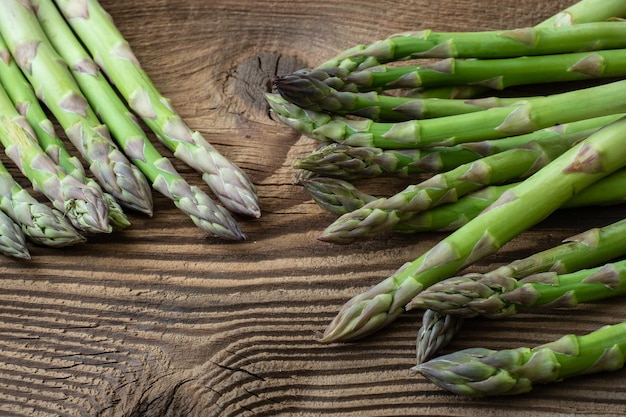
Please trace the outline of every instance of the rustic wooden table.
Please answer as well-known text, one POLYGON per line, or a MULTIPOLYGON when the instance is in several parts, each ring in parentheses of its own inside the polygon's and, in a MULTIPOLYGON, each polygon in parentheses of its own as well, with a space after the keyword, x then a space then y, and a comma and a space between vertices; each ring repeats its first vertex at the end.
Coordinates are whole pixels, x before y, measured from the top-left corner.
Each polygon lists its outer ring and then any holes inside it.
MULTIPOLYGON (((61 250, 31 247, 31 261, 0 258, 0 416, 391 416, 614 416, 626 414, 626 374, 622 371, 579 378, 535 389, 532 393, 518 397, 472 400, 451 395, 409 371, 415 361, 415 335, 421 323, 419 312, 405 314, 386 330, 358 342, 322 346, 315 340, 343 304, 354 295, 385 278, 404 262, 412 260, 434 245, 444 235, 393 236, 347 246, 324 244, 315 237, 333 218, 317 207, 302 189, 292 184, 294 159, 313 149, 316 144, 270 118, 263 96, 275 75, 314 65, 353 45, 414 29, 465 30, 508 28, 532 25, 574 2, 570 0, 376 1, 318 1, 142 0, 124 1, 102 0, 158 87, 171 99, 187 122, 245 170, 257 185, 264 216, 257 220, 241 220, 248 239, 240 244, 209 239, 166 199, 156 193, 154 218, 130 214, 133 226, 124 232, 91 237, 87 244, 61 250)), ((566 311, 525 313, 502 321, 470 320, 446 351, 478 346, 497 348, 538 345, 570 332, 583 333, 626 318, 626 309, 619 298, 566 311)), ((622 207, 559 211, 472 268, 484 270, 559 243, 564 237, 621 218, 622 207)), ((388 194, 388 182, 376 181, 366 185, 372 193, 388 194)), ((197 174, 175 161, 188 180, 202 186, 197 174)))

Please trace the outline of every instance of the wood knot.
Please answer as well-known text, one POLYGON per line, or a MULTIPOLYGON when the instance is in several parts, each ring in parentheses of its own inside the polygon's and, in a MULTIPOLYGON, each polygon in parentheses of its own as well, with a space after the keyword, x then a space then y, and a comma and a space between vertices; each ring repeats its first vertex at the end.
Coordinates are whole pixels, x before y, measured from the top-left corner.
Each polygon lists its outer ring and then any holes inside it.
POLYGON ((225 85, 225 96, 232 104, 237 106, 237 112, 246 114, 248 119, 260 121, 269 117, 269 107, 265 99, 264 94, 273 91, 272 82, 275 77, 292 72, 298 69, 304 68, 306 64, 294 57, 287 55, 282 55, 276 52, 265 52, 247 58, 240 62, 231 72, 227 78, 225 85))

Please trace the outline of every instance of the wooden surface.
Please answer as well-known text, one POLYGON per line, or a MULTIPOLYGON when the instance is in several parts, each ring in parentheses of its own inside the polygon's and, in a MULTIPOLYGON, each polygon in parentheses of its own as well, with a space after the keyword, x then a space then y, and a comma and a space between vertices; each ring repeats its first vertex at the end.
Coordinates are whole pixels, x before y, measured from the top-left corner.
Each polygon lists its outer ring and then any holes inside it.
MULTIPOLYGON (((622 371, 580 378, 537 388, 530 395, 473 401, 448 394, 408 370, 414 365, 415 336, 421 322, 419 312, 404 315, 388 328, 367 339, 348 344, 320 345, 315 338, 350 297, 384 279, 404 262, 414 260, 444 235, 394 236, 344 247, 319 242, 315 236, 333 219, 317 207, 300 188, 292 185, 293 160, 314 148, 315 142, 299 135, 270 118, 263 97, 274 75, 317 64, 345 48, 403 31, 427 28, 454 30, 509 28, 534 24, 574 2, 563 0, 318 1, 144 0, 124 1, 102 0, 154 81, 192 126, 202 132, 217 147, 246 171, 257 185, 264 216, 257 220, 241 220, 249 239, 242 243, 226 243, 208 238, 167 200, 156 193, 154 218, 131 215, 133 226, 122 233, 91 237, 87 244, 62 250, 31 247, 32 261, 0 260, 0 416, 484 416, 614 416, 626 414, 626 373, 622 371)), ((478 346, 497 348, 538 345, 569 333, 587 333, 602 325, 624 321, 626 309, 619 298, 566 311, 526 313, 502 321, 470 320, 446 351, 478 346)), ((559 243, 563 238, 593 226, 602 226, 622 216, 622 207, 559 212, 472 267, 481 271, 559 243)), ((363 188, 383 196, 401 182, 372 181, 363 188)), ((175 164, 191 182, 202 185, 197 175, 180 163, 175 164)))

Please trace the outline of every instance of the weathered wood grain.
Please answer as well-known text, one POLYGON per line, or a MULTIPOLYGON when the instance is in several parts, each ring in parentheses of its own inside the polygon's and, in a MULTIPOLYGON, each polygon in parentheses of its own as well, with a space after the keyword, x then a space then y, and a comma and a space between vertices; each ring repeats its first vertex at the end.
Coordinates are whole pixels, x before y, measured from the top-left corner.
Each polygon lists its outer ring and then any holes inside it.
MULTIPOLYGON (((435 244, 443 235, 393 236, 349 246, 336 246, 316 241, 316 236, 331 220, 292 181, 294 159, 314 148, 314 141, 299 136, 270 118, 262 94, 270 90, 272 76, 319 63, 350 46, 411 29, 472 30, 531 25, 574 2, 527 0, 424 1, 318 1, 142 0, 124 1, 102 0, 154 81, 189 123, 247 172, 257 185, 264 216, 257 220, 241 220, 249 239, 242 243, 227 243, 207 238, 165 198, 155 194, 155 215, 151 219, 131 214, 132 228, 107 236, 91 236, 88 244, 61 250, 31 247, 33 259, 26 262, 0 258, 0 416, 360 416, 614 416, 626 414, 626 374, 622 372, 590 376, 536 389, 529 395, 504 399, 470 400, 449 395, 408 370, 414 363, 416 332, 420 325, 420 313, 408 313, 382 332, 359 342, 324 346, 315 339, 347 299, 381 280, 435 244)), ((543 343, 569 332, 589 332, 602 325, 625 320, 626 309, 620 299, 585 305, 573 311, 525 313, 503 321, 471 320, 446 350, 477 346, 503 348, 543 343)), ((472 267, 483 270, 556 244, 569 235, 622 217, 623 207, 561 211, 505 246, 502 251, 472 267)), ((188 180, 202 186, 195 172, 175 162, 188 180)), ((387 182, 367 184, 373 192, 389 193, 387 182)))

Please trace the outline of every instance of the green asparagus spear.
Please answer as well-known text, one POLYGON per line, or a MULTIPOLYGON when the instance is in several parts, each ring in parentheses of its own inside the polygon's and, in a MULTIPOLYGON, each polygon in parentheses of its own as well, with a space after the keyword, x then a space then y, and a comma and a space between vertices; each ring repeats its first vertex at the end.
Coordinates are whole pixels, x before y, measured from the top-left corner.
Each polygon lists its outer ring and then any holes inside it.
POLYGON ((83 231, 96 233, 103 232, 110 232, 111 228, 108 222, 108 208, 103 202, 101 193, 97 190, 82 183, 75 178, 69 175, 61 168, 40 148, 34 132, 26 119, 18 113, 4 89, 0 87, 0 142, 4 146, 6 154, 18 166, 20 170, 31 182, 35 189, 43 193, 53 204, 55 208, 65 214, 75 227, 83 231))
POLYGON ((581 336, 570 334, 555 341, 532 348, 523 347, 498 351, 484 348, 470 348, 436 358, 413 367, 414 371, 423 375, 437 385, 456 394, 477 397, 520 394, 531 391, 534 385, 556 382, 578 375, 617 370, 623 367, 626 353, 626 322, 603 327, 591 333, 581 336))
POLYGON ((325 210, 336 215, 342 215, 362 207, 369 202, 376 200, 376 197, 369 195, 358 190, 353 184, 343 180, 333 178, 319 177, 312 177, 308 178, 303 178, 298 181, 309 193, 314 201, 325 210))
POLYGON ((500 184, 510 181, 525 178, 538 170, 570 148, 578 140, 556 140, 542 143, 534 142, 522 148, 515 148, 488 156, 434 176, 417 184, 410 186, 388 198, 381 198, 370 202, 360 208, 341 216, 325 229, 318 238, 323 241, 338 243, 351 243, 356 239, 375 236, 381 233, 390 231, 399 223, 415 214, 439 205, 457 201, 459 197, 480 189, 487 185, 500 184))
POLYGON ((510 263, 484 274, 472 273, 447 279, 435 284, 418 294, 409 304, 410 308, 432 308, 443 313, 469 317, 480 315, 495 317, 514 314, 518 308, 540 305, 565 306, 567 302, 572 303, 587 301, 602 297, 621 294, 624 264, 617 262, 600 267, 597 266, 626 254, 626 220, 622 220, 604 227, 592 229, 566 240, 563 244, 510 263))
POLYGON ((582 0, 559 12, 540 23, 536 27, 553 26, 563 26, 593 22, 609 21, 615 18, 626 18, 626 4, 621 0, 582 0))
POLYGON ((403 176, 425 173, 438 173, 451 170, 463 164, 510 149, 520 147, 532 142, 550 142, 556 140, 570 140, 583 139, 601 127, 620 118, 623 114, 616 114, 554 126, 529 133, 501 139, 464 143, 452 146, 412 149, 387 150, 368 146, 352 146, 336 143, 324 145, 293 163, 296 168, 309 170, 323 176, 348 179, 375 177, 384 175, 403 176))
POLYGON ((563 275, 553 271, 530 275, 521 280, 512 277, 499 275, 485 277, 481 274, 469 274, 459 277, 447 279, 430 287, 421 293, 409 304, 407 308, 429 308, 443 314, 465 317, 485 316, 491 318, 499 318, 515 314, 521 310, 535 307, 556 308, 572 308, 583 302, 593 301, 624 294, 626 290, 626 268, 625 261, 618 261, 594 268, 580 270, 563 275))
POLYGON ((416 360, 418 364, 422 363, 429 359, 441 348, 447 345, 454 336, 460 329, 462 325, 463 319, 457 316, 443 315, 433 310, 425 310, 422 319, 422 325, 418 331, 416 342, 416 360))
POLYGON ((255 188, 243 171, 222 155, 202 137, 198 131, 192 131, 174 110, 169 100, 163 97, 140 66, 128 43, 116 27, 108 14, 96 0, 81 1, 65 0, 54 0, 60 10, 101 67, 124 97, 132 110, 136 112, 155 133, 160 140, 173 151, 176 156, 201 173, 203 178, 226 207, 234 212, 259 218, 260 214, 255 188))
MULTIPOLYGON (((445 232, 454 231, 477 216, 498 198, 507 190, 519 184, 509 182, 508 184, 488 186, 459 198, 456 202, 440 205, 404 218, 393 227, 393 232, 407 233, 430 232, 434 231, 445 232)), ((311 195, 312 199, 323 209, 338 216, 354 211, 377 199, 378 198, 358 190, 351 182, 335 178, 312 176, 298 181, 311 195)), ((582 207, 615 205, 626 202, 626 169, 620 169, 586 188, 575 195, 560 207, 564 209, 582 207)))
POLYGON ((112 195, 103 191, 99 184, 94 180, 86 176, 83 166, 80 160, 74 156, 70 155, 62 141, 57 135, 54 126, 41 106, 32 88, 11 56, 4 41, 0 36, 0 55, 6 59, 0 59, 0 82, 18 110, 28 120, 36 135, 41 147, 51 159, 68 173, 85 184, 96 189, 101 193, 102 197, 108 208, 109 223, 114 230, 121 230, 130 226, 130 222, 119 204, 112 195))
MULTIPOLYGON (((360 114, 367 116, 367 105, 383 100, 384 96, 377 95, 361 96, 352 94, 342 95, 343 82, 352 90, 363 92, 372 91, 384 91, 407 88, 425 88, 460 85, 476 85, 498 90, 513 86, 553 82, 563 82, 605 78, 622 78, 626 73, 626 49, 619 49, 579 53, 485 60, 472 59, 468 60, 450 58, 416 66, 377 66, 366 70, 349 73, 339 80, 337 76, 331 76, 325 71, 317 69, 311 70, 305 69, 275 78, 274 84, 281 95, 289 101, 302 107, 314 110, 320 109, 333 112, 347 108, 344 113, 352 108, 366 107, 360 114)), ((402 113, 397 111, 391 114, 392 118, 401 119, 402 113)), ((471 109, 461 110, 469 113, 471 109)), ((385 99, 394 102, 398 100, 385 99)), ((389 116, 389 112, 382 115, 389 116)))
POLYGON ((191 186, 176 170, 169 160, 160 154, 150 141, 117 94, 73 34, 54 4, 48 0, 31 0, 42 27, 57 50, 66 61, 79 85, 85 93, 90 104, 108 126, 114 138, 131 160, 151 182, 155 189, 173 201, 175 205, 188 215, 197 226, 211 235, 227 239, 239 240, 245 237, 228 211, 216 205, 210 197, 199 188, 191 186))
POLYGON ((29 3, 25 3, 18 0, 2 0, 0 4, 5 12, 0 14, 0 32, 17 63, 40 98, 50 110, 63 128, 68 137, 89 164, 89 168, 104 190, 110 193, 124 206, 149 215, 152 215, 152 197, 150 187, 143 175, 113 143, 108 128, 102 124, 88 103, 66 65, 50 43, 40 26, 29 3))
POLYGON ((369 44, 357 46, 339 55, 334 59, 340 59, 360 57, 374 58, 381 64, 396 61, 417 58, 506 58, 537 55, 549 55, 601 49, 616 49, 625 47, 623 36, 626 27, 623 22, 594 22, 574 25, 556 26, 545 25, 508 30, 461 32, 439 32, 427 29, 414 32, 400 33, 369 44))
MULTIPOLYGON (((530 29, 519 29, 523 32, 530 33, 537 33, 551 28, 609 21, 619 17, 626 17, 626 8, 620 0, 583 0, 557 13, 530 29)), ((367 55, 362 51, 370 45, 356 45, 340 53, 331 59, 321 64, 318 68, 331 70, 336 69, 352 71, 364 69, 381 64, 379 60, 374 56, 367 55)), ((427 39, 420 39, 419 43, 423 50, 430 46, 427 41, 431 30, 424 30, 422 36, 427 39)), ((482 36, 469 32, 457 34, 461 39, 461 44, 466 45, 463 41, 469 34, 469 39, 482 36)), ((380 46, 393 45, 393 41, 382 40, 374 43, 380 46)), ((530 43, 527 47, 532 48, 533 40, 531 35, 525 43, 530 43)), ((488 32, 488 36, 492 36, 499 31, 488 32)), ((509 40, 509 47, 513 42, 514 37, 509 40)), ((506 53, 495 48, 498 53, 506 53)), ((484 52, 479 49, 473 53, 484 52)), ((445 43, 440 49, 446 49, 445 43)), ((521 48, 517 44, 514 49, 521 48)), ((483 44, 484 40, 478 39, 483 44)), ((377 48, 372 48, 375 53, 377 48)), ((403 36, 400 34, 393 37, 403 36)), ((407 44, 406 40, 402 43, 407 44)))
POLYGON ((26 239, 20 226, 15 222, 4 212, 0 210, 0 253, 4 255, 22 259, 30 259, 31 257, 26 244, 26 239))
POLYGON ((354 120, 339 116, 302 109, 276 95, 267 95, 267 101, 280 120, 300 132, 315 139, 326 142, 338 142, 353 146, 369 146, 387 149, 411 149, 436 146, 451 146, 455 144, 488 140, 529 133, 555 125, 626 112, 626 95, 621 93, 626 87, 626 79, 602 85, 551 95, 527 101, 521 100, 518 104, 505 107, 497 107, 477 112, 437 118, 393 123, 384 123, 367 120, 354 120))
POLYGON ((515 187, 509 190, 480 215, 443 239, 436 245, 413 261, 407 263, 395 273, 372 288, 348 301, 328 326, 321 340, 326 343, 356 338, 370 334, 392 322, 401 314, 406 304, 425 288, 451 276, 482 258, 497 251, 500 247, 549 215, 574 195, 603 177, 626 165, 626 147, 619 146, 623 138, 626 119, 620 120, 603 128, 575 146, 515 187), (550 198, 546 198, 545 189, 551 189, 550 198))
POLYGON ((18 183, 2 163, 0 163, 0 209, 19 225, 25 237, 30 241, 34 243, 51 247, 63 247, 85 242, 85 238, 72 226, 63 213, 40 202, 18 183))

